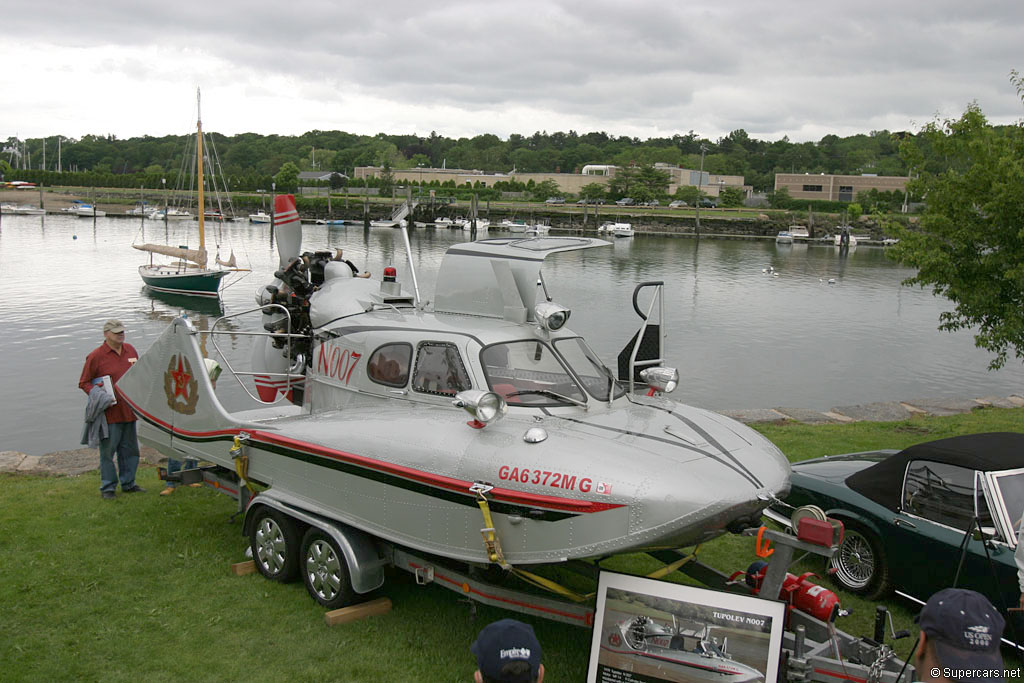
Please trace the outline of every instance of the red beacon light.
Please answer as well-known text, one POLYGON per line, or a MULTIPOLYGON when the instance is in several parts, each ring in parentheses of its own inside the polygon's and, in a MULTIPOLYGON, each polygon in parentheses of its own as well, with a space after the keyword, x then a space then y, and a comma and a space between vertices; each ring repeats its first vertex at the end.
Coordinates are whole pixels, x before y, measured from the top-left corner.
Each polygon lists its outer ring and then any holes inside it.
POLYGON ((383 282, 396 282, 397 272, 394 266, 389 266, 384 269, 383 282))

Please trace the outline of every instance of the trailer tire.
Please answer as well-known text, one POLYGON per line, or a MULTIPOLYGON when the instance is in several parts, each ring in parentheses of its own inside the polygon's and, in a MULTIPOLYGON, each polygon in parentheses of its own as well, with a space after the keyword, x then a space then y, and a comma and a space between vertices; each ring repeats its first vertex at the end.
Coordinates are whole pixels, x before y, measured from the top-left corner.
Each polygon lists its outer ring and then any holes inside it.
POLYGON ((255 514, 251 525, 250 540, 253 559, 257 568, 262 575, 271 580, 283 583, 292 581, 297 577, 298 565, 299 535, 295 521, 287 515, 273 508, 261 507, 255 514))
POLYGON ((350 573, 344 555, 329 534, 316 527, 310 527, 306 532, 302 542, 301 561, 303 578, 308 591, 312 598, 328 609, 335 609, 352 603, 355 597, 350 578, 350 573))

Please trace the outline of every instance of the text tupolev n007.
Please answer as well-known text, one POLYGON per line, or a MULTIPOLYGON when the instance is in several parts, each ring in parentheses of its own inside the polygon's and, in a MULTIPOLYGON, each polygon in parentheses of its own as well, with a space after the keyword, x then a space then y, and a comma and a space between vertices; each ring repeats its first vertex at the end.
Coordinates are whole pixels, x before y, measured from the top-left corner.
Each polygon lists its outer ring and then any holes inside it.
POLYGON ((314 598, 335 606, 380 584, 380 544, 472 564, 534 565, 648 549, 686 547, 757 521, 768 502, 788 489, 789 465, 781 452, 760 434, 728 418, 664 398, 679 376, 671 369, 651 367, 643 373, 649 395, 633 395, 566 324, 570 312, 549 298, 541 271, 544 259, 557 253, 608 245, 601 240, 582 238, 500 238, 453 245, 444 256, 431 305, 421 301, 413 270, 411 294, 400 286, 391 267, 381 280, 357 277, 328 251, 300 253, 301 228, 290 196, 278 196, 276 221, 281 268, 272 284, 257 292, 265 335, 257 338, 252 369, 261 398, 276 405, 229 413, 217 399, 195 329, 187 319, 176 319, 119 383, 120 393, 141 418, 140 439, 171 457, 193 457, 238 472, 238 484, 264 490, 247 501, 245 526, 259 570, 271 579, 290 579, 302 568, 314 598), (319 591, 314 586, 328 574, 331 585, 319 591))

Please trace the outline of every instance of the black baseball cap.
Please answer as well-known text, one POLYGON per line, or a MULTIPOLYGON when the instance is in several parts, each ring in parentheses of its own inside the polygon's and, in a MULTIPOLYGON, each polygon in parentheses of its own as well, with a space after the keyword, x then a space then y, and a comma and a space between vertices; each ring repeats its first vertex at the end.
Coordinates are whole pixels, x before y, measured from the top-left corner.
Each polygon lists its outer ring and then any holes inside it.
POLYGON ((511 683, 529 683, 537 678, 541 661, 541 647, 531 626, 513 619, 505 619, 492 623, 482 629, 470 650, 477 657, 478 670, 489 679, 511 683), (501 672, 504 666, 512 661, 523 661, 529 663, 529 670, 520 676, 511 678, 501 672))
POLYGON ((1005 621, 988 599, 976 591, 948 587, 932 595, 920 613, 919 622, 922 631, 926 633, 929 642, 934 644, 936 655, 943 668, 965 673, 974 671, 976 677, 960 675, 955 678, 959 681, 1003 681, 1003 663, 1000 651, 1000 645, 1005 621))

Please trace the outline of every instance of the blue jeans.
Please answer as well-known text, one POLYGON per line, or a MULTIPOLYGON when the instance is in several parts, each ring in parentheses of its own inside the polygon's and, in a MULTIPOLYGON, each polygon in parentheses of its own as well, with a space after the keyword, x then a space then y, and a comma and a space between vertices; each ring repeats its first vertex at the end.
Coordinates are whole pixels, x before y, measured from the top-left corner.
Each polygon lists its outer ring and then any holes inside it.
MULTIPOLYGON (((182 462, 176 459, 168 458, 167 475, 181 471, 183 468, 182 462)), ((186 459, 184 462, 184 469, 192 469, 198 466, 198 461, 194 459, 186 459)), ((175 488, 179 482, 173 481, 172 482, 168 476, 168 480, 165 482, 167 488, 175 488)))
POLYGON ((100 440, 100 460, 101 492, 115 492, 119 479, 122 490, 135 487, 136 473, 140 457, 137 438, 136 421, 108 424, 108 437, 100 440), (114 459, 115 453, 117 461, 116 469, 114 459))

